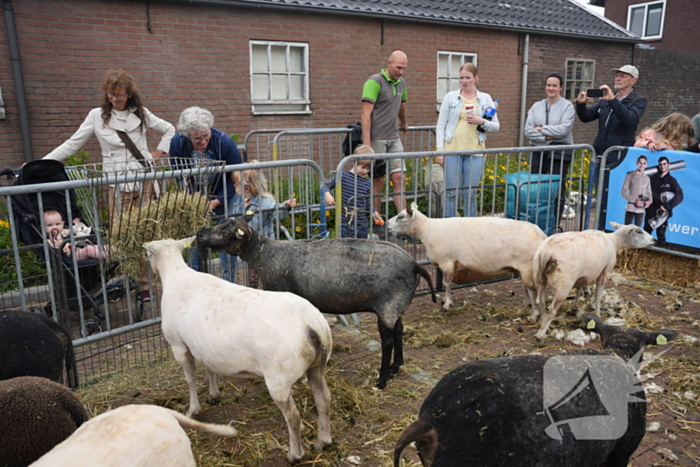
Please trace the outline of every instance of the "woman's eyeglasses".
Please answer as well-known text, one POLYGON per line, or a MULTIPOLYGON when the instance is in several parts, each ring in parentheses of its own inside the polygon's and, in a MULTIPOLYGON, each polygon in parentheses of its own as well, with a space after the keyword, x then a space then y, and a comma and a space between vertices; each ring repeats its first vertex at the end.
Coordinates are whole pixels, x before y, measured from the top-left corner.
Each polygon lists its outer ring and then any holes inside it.
POLYGON ((108 92, 107 94, 110 99, 115 98, 119 100, 121 100, 127 98, 127 95, 125 94, 115 94, 108 92))

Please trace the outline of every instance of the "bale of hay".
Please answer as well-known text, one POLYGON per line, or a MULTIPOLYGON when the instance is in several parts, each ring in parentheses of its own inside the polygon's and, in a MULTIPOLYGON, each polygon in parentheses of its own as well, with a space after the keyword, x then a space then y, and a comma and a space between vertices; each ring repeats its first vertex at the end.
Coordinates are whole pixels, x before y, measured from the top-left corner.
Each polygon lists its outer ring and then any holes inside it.
POLYGON ((652 250, 640 249, 625 249, 618 253, 616 268, 619 272, 630 273, 642 278, 675 286, 681 287, 692 286, 700 283, 700 270, 698 266, 698 261, 652 250))
POLYGON ((147 256, 142 244, 152 241, 170 238, 176 239, 193 236, 200 229, 208 225, 211 220, 207 217, 208 207, 208 197, 198 193, 190 194, 180 191, 170 191, 162 194, 159 199, 144 204, 140 207, 134 207, 121 213, 112 220, 109 241, 112 251, 112 257, 119 261, 120 273, 135 277, 139 276, 140 262, 147 256))

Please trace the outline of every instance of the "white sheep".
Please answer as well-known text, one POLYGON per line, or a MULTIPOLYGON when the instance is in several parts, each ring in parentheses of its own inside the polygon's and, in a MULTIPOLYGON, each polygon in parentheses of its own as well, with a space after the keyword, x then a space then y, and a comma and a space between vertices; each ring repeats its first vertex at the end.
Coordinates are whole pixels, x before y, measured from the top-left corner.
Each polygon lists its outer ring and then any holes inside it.
POLYGON ((538 246, 547 236, 537 225, 528 222, 494 217, 451 218, 431 219, 419 212, 415 203, 410 207, 388 221, 388 229, 393 233, 417 236, 425 246, 427 259, 442 270, 445 293, 443 308, 447 311, 452 304, 451 293, 452 278, 456 270, 463 269, 487 275, 495 275, 518 272, 525 286, 533 308, 535 304, 536 291, 532 273, 532 259, 538 246))
POLYGON ((290 437, 288 460, 293 463, 299 461, 304 455, 300 434, 301 419, 291 393, 293 384, 306 374, 314 396, 319 418, 318 437, 314 447, 321 449, 332 442, 330 432, 330 394, 325 379, 326 366, 332 350, 332 337, 330 327, 321 312, 306 300, 292 293, 263 291, 240 286, 189 268, 183 259, 182 251, 191 244, 192 239, 155 241, 145 245, 152 269, 160 276, 163 284, 162 311, 162 330, 172 348, 175 359, 182 365, 189 388, 190 404, 187 416, 195 416, 201 411, 196 388, 195 360, 202 362, 206 369, 209 381, 209 400, 218 401, 219 391, 216 385, 216 374, 247 378, 263 377, 271 397, 284 414, 290 437))
POLYGON ((29 467, 145 467, 149 466, 196 467, 189 439, 183 428, 227 436, 236 435, 236 430, 232 426, 201 423, 175 411, 154 405, 128 405, 104 413, 86 422, 68 438, 59 444, 35 462, 29 467))
POLYGON ((539 246, 533 260, 533 269, 537 292, 537 305, 533 310, 531 318, 534 323, 542 311, 542 321, 540 329, 536 335, 537 340, 544 340, 548 329, 558 310, 565 300, 572 288, 577 287, 573 310, 577 310, 582 288, 596 283, 595 306, 595 314, 600 317, 600 305, 606 282, 616 263, 617 251, 623 248, 643 248, 654 244, 654 238, 637 226, 611 223, 617 230, 611 233, 594 230, 587 230, 580 232, 569 232, 552 235, 539 246), (553 298, 547 314, 545 311, 545 295, 547 284, 553 288, 553 298))

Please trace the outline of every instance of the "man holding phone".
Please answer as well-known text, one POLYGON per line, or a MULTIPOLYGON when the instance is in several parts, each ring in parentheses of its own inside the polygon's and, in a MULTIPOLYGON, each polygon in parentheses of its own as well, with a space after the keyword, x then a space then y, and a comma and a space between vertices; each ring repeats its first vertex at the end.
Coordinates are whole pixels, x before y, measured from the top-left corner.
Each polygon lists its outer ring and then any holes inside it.
MULTIPOLYGON (((597 155, 601 156, 605 150, 612 146, 633 146, 638 123, 645 111, 647 104, 647 100, 636 92, 633 87, 639 77, 639 70, 630 64, 610 71, 616 72, 614 86, 615 94, 608 85, 603 85, 598 89, 589 89, 585 92, 581 92, 577 98, 576 111, 579 118, 584 124, 599 119, 599 130, 593 145, 597 155), (598 101, 590 107, 585 106, 590 97, 599 97, 598 101)), ((608 158, 608 165, 613 161, 617 158, 608 158)))
MULTIPOLYGON (((599 119, 599 130, 593 144, 597 157, 592 182, 597 184, 600 168, 600 158, 607 149, 613 146, 633 146, 635 142, 635 135, 638 124, 646 109, 647 100, 635 91, 633 87, 639 77, 639 70, 631 64, 610 70, 615 72, 614 93, 608 85, 603 85, 597 89, 590 89, 577 95, 576 111, 579 118, 584 124, 599 119), (590 97, 597 97, 596 94, 600 95, 597 102, 589 107, 585 106, 590 97)), ((620 155, 612 153, 606 158, 606 167, 610 168, 615 167, 620 159, 620 155)), ((604 210, 607 203, 607 189, 610 172, 606 171, 604 181, 605 190, 601 202, 604 210)), ((600 216, 601 224, 600 229, 604 227, 605 216, 600 216)))

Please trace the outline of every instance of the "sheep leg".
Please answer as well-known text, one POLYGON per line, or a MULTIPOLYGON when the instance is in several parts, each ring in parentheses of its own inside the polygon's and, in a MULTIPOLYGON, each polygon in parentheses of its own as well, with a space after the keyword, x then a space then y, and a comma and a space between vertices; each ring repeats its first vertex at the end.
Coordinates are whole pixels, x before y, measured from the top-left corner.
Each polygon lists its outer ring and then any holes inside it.
POLYGON ((583 288, 576 288, 575 293, 575 297, 574 302, 572 308, 572 312, 574 312, 574 313, 578 311, 579 302, 583 291, 583 288))
POLYGON ((325 365, 321 365, 307 370, 306 374, 314 397, 318 415, 318 435, 317 440, 314 446, 317 450, 321 450, 326 446, 332 443, 330 423, 330 404, 331 396, 325 378, 325 365))
POLYGON ((564 302, 566 298, 566 294, 563 294, 558 291, 563 289, 558 289, 555 293, 554 297, 550 306, 549 312, 542 315, 542 323, 540 329, 535 337, 539 341, 543 341, 546 337, 547 332, 550 325, 552 321, 556 316, 558 310, 564 302))
POLYGON ((390 368, 390 374, 394 374, 398 373, 400 368, 404 363, 402 342, 403 332, 403 326, 401 318, 399 317, 395 325, 393 330, 394 350, 394 361, 390 368))
POLYGON ((186 414, 189 417, 194 417, 200 412, 201 408, 198 397, 197 390, 197 385, 195 369, 195 362, 194 358, 187 348, 186 346, 172 346, 172 350, 176 361, 180 364, 184 371, 189 390, 190 402, 189 408, 186 414))
POLYGON ((445 288, 445 296, 443 302, 443 307, 442 307, 444 311, 448 311, 453 303, 451 296, 451 291, 452 281, 454 273, 454 270, 447 271, 446 269, 440 268, 443 272, 443 284, 445 288))
POLYGON ((535 305, 533 309, 532 313, 530 317, 531 322, 535 323, 540 315, 546 314, 545 299, 546 290, 547 282, 543 281, 536 284, 536 294, 535 305))
POLYGON ((602 273, 598 278, 596 282, 595 307, 595 312, 598 317, 600 317, 600 312, 602 297, 604 293, 607 277, 606 273, 602 273))
POLYGON ((267 377, 266 382, 271 397, 282 412, 288 427, 289 437, 289 451, 287 457, 288 461, 293 464, 299 462, 304 455, 304 451, 301 440, 301 430, 300 428, 301 420, 299 412, 293 398, 291 390, 291 384, 284 384, 281 382, 268 383, 267 377))
POLYGON ((208 369, 206 371, 209 383, 209 396, 206 401, 211 404, 217 404, 220 400, 220 392, 217 386, 217 375, 213 372, 208 369))
POLYGON ((388 380, 391 378, 390 372, 391 356, 394 347, 393 328, 388 327, 379 319, 379 327, 382 349, 381 365, 380 370, 379 378, 376 385, 377 389, 384 389, 388 380))

